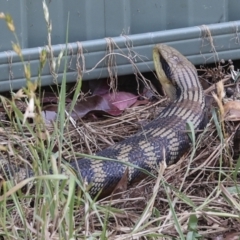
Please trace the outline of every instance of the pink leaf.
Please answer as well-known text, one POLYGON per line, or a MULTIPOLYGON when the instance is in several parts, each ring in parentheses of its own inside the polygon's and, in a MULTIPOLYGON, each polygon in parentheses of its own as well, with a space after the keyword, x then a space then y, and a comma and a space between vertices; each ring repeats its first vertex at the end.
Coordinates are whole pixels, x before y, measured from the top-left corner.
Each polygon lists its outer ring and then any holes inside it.
MULTIPOLYGON (((92 112, 96 113, 97 112, 104 112, 114 116, 117 116, 121 114, 123 112, 120 110, 110 102, 101 96, 99 96, 95 95, 97 96, 92 96, 87 98, 86 101, 82 101, 77 103, 74 107, 74 111, 70 115, 74 118, 84 117, 87 113, 92 112)), ((68 108, 70 106, 69 104, 68 108)))
POLYGON ((82 101, 77 103, 74 108, 74 110, 71 114, 72 117, 75 118, 83 117, 90 112, 97 113, 102 112, 100 113, 105 113, 109 114, 113 116, 117 116, 121 114, 123 110, 132 105, 137 101, 137 96, 134 95, 130 93, 124 92, 116 92, 118 93, 113 93, 109 94, 109 93, 102 95, 103 96, 96 95, 89 97, 82 101))
POLYGON ((117 93, 105 94, 102 97, 115 106, 120 110, 122 110, 122 111, 131 106, 137 101, 138 96, 135 95, 131 93, 125 92, 115 92, 117 93))

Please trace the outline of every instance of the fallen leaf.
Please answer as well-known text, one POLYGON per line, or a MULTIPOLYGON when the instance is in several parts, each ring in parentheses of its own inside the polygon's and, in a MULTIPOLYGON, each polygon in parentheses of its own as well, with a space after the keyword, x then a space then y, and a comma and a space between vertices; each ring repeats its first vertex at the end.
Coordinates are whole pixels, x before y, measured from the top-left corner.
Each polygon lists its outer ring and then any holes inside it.
MULTIPOLYGON (((95 95, 88 97, 84 100, 77 102, 70 116, 74 118, 74 119, 81 118, 85 116, 90 113, 107 114, 114 116, 119 116, 124 110, 132 105, 137 101, 137 97, 133 94, 125 92, 116 92, 118 93, 106 94, 102 95, 104 96, 96 95, 95 95)), ((42 115, 46 122, 50 122, 55 120, 57 115, 56 113, 57 111, 57 106, 55 105, 44 106, 44 111, 42 111, 42 115)), ((70 109, 71 104, 70 103, 66 106, 66 110, 70 109)))
MULTIPOLYGON (((102 95, 103 96, 97 95, 91 96, 79 102, 74 106, 74 110, 71 114, 71 117, 76 118, 81 118, 85 116, 87 114, 91 112, 98 113, 106 113, 113 116, 119 116, 124 110, 132 105, 137 101, 137 97, 133 94, 125 92, 119 92, 115 93, 110 93, 102 95)), ((70 103, 67 107, 67 110, 70 106, 70 103)))
POLYGON ((43 107, 43 111, 41 113, 42 117, 45 121, 45 123, 49 124, 56 120, 57 116, 58 106, 56 105, 48 105, 43 107))
POLYGON ((231 233, 227 233, 224 237, 225 240, 238 240, 240 237, 240 232, 229 232, 231 233))
POLYGON ((56 120, 57 116, 57 108, 55 108, 51 107, 53 108, 48 108, 44 109, 41 113, 42 117, 45 121, 45 123, 49 124, 56 120))
POLYGON ((115 92, 117 93, 105 94, 102 97, 115 106, 120 110, 122 110, 122 111, 134 104, 137 100, 138 96, 135 95, 131 93, 125 92, 115 92))
MULTIPOLYGON (((91 112, 97 113, 102 112, 104 112, 114 116, 117 116, 121 114, 123 112, 120 110, 110 102, 101 96, 94 95, 96 96, 93 96, 86 98, 86 100, 81 101, 76 104, 72 113, 71 112, 71 117, 75 118, 74 119, 83 117, 87 114, 91 112)), ((70 108, 70 104, 65 108, 68 109, 70 108)))
MULTIPOLYGON (((99 82, 95 82, 95 84, 91 84, 92 88, 93 95, 82 100, 76 103, 73 110, 69 115, 74 119, 82 118, 83 117, 90 113, 97 114, 97 115, 101 114, 108 114, 113 116, 117 116, 121 115, 123 111, 133 105, 137 102, 137 105, 149 103, 145 101, 138 102, 138 96, 132 93, 127 92, 123 91, 109 93, 109 87, 106 81, 98 83, 99 82)), ((52 104, 60 100, 54 95, 50 93, 45 93, 44 97, 42 100, 43 104, 49 103, 49 106, 45 106, 42 115, 46 122, 51 122, 55 120, 57 115, 57 110, 56 106, 52 104)), ((71 104, 68 99, 66 108, 67 112, 70 108, 71 104)))
POLYGON ((224 120, 227 121, 240 121, 240 102, 238 101, 231 101, 227 102, 223 107, 224 111, 224 120))

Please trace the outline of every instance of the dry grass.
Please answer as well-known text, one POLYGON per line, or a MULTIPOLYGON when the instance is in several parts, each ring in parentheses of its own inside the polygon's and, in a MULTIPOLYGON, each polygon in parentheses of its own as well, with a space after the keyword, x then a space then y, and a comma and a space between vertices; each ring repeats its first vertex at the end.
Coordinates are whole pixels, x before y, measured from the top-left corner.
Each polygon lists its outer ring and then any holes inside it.
MULTIPOLYGON (((240 231, 239 216, 240 207, 239 196, 239 161, 233 160, 233 141, 238 124, 226 123, 228 134, 226 138, 222 138, 217 130, 216 122, 211 119, 205 130, 200 135, 194 147, 174 165, 168 167, 164 173, 159 173, 160 178, 152 179, 147 179, 125 192, 117 199, 103 199, 93 203, 83 196, 78 200, 81 204, 74 203, 73 218, 75 228, 74 233, 78 237, 88 236, 99 237, 105 230, 105 236, 109 239, 143 239, 178 238, 192 234, 198 234, 203 238, 213 238, 234 231, 240 231), (195 228, 191 228, 190 224, 195 219, 195 228)), ((66 130, 64 136, 63 154, 68 159, 72 159, 72 152, 93 153, 119 141, 129 135, 133 134, 145 124, 155 117, 167 100, 165 98, 156 103, 146 106, 138 106, 125 111, 121 117, 114 118, 96 119, 87 118, 78 122, 76 128, 70 124, 66 130)), ((1 158, 9 159, 12 164, 16 164, 33 160, 34 157, 28 146, 34 146, 38 140, 26 129, 24 137, 12 129, 12 123, 5 120, 1 122, 2 126, 0 135, 2 146, 13 150, 12 156, 2 155, 1 158)), ((5 217, 16 227, 23 230, 26 226, 34 237, 37 233, 35 228, 31 225, 36 209, 34 203, 36 195, 22 195, 19 203, 24 214, 27 226, 22 225, 22 221, 15 201, 6 201, 7 210, 12 208, 10 215, 5 217)), ((45 230, 49 230, 48 235, 52 239, 58 239, 59 235, 53 220, 49 220, 45 230)), ((213 76, 208 75, 210 71, 205 69, 205 73, 202 77, 212 82, 213 76)), ((48 126, 46 131, 50 136, 56 131, 52 126, 48 126)), ((225 84, 229 86, 230 76, 225 74, 222 78, 226 79, 225 84)), ((205 92, 209 93, 214 86, 211 82, 205 92)), ((60 216, 62 205, 59 201, 57 209, 60 216)))

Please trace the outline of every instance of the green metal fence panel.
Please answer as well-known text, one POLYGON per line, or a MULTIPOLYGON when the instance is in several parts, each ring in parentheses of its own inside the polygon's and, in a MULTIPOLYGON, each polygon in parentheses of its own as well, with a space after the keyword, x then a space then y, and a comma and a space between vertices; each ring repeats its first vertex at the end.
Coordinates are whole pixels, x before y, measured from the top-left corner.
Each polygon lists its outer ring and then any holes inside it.
MULTIPOLYGON (((69 15, 68 58, 67 81, 72 82, 77 80, 77 66, 81 68, 81 73, 83 80, 96 79, 109 76, 109 70, 116 71, 119 76, 132 73, 137 69, 142 72, 153 71, 152 48, 155 43, 166 43, 178 49, 195 64, 213 63, 221 59, 239 59, 240 55, 239 41, 240 17, 239 13, 240 5, 240 0, 152 0, 86 0, 79 0, 59 1, 52 0, 45 2, 48 4, 52 26, 52 47, 53 53, 56 58, 65 47, 67 20, 69 15), (113 57, 113 61, 116 65, 109 68, 109 57, 113 57)), ((7 0, 2 0, 0 11, 10 13, 16 26, 16 32, 23 50, 24 60, 30 64, 33 81, 37 78, 39 63, 39 53, 47 44, 47 30, 42 7, 42 1, 30 0, 19 1, 7 0)), ((0 21, 1 36, 0 41, 0 91, 5 91, 11 89, 17 89, 25 85, 23 66, 19 58, 11 49, 11 45, 14 38, 5 25, 4 21, 0 21)), ((44 68, 42 75, 42 85, 48 85, 56 81, 61 82, 64 68, 64 58, 57 71, 57 77, 53 78, 53 73, 49 61, 44 68)))

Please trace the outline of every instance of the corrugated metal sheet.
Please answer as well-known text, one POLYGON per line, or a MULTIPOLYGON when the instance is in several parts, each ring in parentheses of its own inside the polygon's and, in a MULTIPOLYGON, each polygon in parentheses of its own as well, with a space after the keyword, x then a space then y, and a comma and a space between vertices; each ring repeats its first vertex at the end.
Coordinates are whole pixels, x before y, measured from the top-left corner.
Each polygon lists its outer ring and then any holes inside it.
MULTIPOLYGON (((240 20, 239 14, 240 4, 239 0, 146 0, 88 0, 51 0, 47 0, 53 27, 52 40, 52 44, 60 44, 65 42, 67 20, 68 12, 70 17, 69 26, 69 42, 92 40, 107 37, 113 37, 118 36, 123 33, 128 35, 181 28, 205 24, 221 23, 236 20, 240 20)), ((41 46, 47 43, 47 32, 42 7, 42 1, 30 0, 17 1, 9 0, 2 0, 0 11, 7 12, 13 16, 18 34, 21 40, 22 48, 29 48, 41 46)), ((11 49, 11 43, 10 39, 13 39, 1 20, 0 28, 4 30, 4 34, 1 34, 0 45, 0 51, 11 49)))
MULTIPOLYGON (((52 36, 52 41, 55 58, 64 47, 68 13, 70 18, 69 25, 69 61, 72 60, 67 73, 67 81, 76 81, 76 66, 77 54, 81 45, 83 52, 84 66, 81 57, 80 62, 82 67, 84 80, 109 76, 106 61, 102 61, 95 69, 91 70, 106 54, 110 40, 115 43, 115 52, 125 54, 133 60, 139 70, 143 72, 153 70, 152 57, 152 48, 155 43, 164 42, 177 48, 196 64, 215 61, 219 58, 227 58, 236 59, 240 57, 239 40, 240 14, 239 16, 240 0, 164 0, 89 0, 57 0, 50 0, 48 4, 53 27, 52 36), (213 49, 206 27, 196 27, 196 25, 213 24, 208 26, 210 31, 217 54, 212 53, 213 49), (113 37, 107 41, 105 37, 113 37), (137 57, 136 53, 142 57, 137 57)), ((30 62, 33 80, 37 75, 39 62, 39 54, 40 48, 47 44, 47 33, 41 1, 31 0, 20 1, 2 0, 1 5, 1 11, 10 13, 14 20, 19 38, 22 46, 25 60, 30 62)), ((9 88, 16 89, 25 84, 22 64, 17 56, 11 50, 11 43, 14 39, 5 25, 4 21, 0 21, 0 27, 2 31, 0 41, 0 91, 8 90, 9 88)), ((115 69, 119 75, 132 73, 134 69, 128 59, 117 55, 115 60, 117 65, 115 69)), ((45 66, 42 77, 42 85, 48 85, 54 81, 48 64, 45 66)), ((58 70, 58 81, 61 81, 63 70, 63 63, 58 70)))

